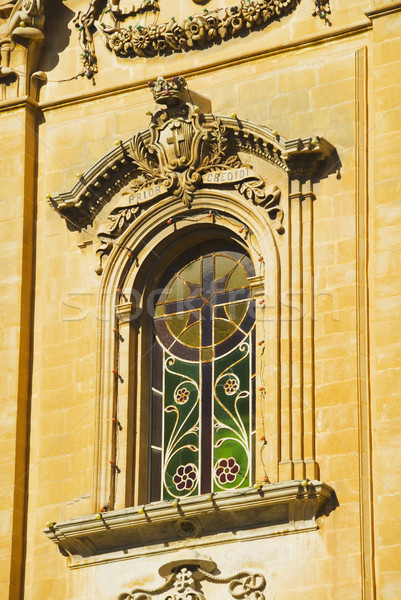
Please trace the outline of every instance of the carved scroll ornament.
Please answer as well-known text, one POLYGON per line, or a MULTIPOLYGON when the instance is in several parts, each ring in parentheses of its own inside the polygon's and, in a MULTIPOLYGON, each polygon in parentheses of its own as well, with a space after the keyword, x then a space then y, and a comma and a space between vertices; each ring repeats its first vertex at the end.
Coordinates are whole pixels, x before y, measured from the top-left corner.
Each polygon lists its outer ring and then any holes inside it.
POLYGON ((198 581, 202 579, 217 584, 228 584, 228 593, 236 600, 265 600, 263 592, 266 586, 266 579, 261 573, 254 573, 244 570, 230 576, 226 577, 212 575, 212 571, 216 568, 216 564, 210 559, 206 557, 202 557, 192 550, 182 553, 179 558, 164 565, 159 569, 159 573, 166 578, 164 583, 158 587, 151 590, 136 588, 128 592, 118 594, 117 600, 152 600, 152 596, 170 590, 163 600, 205 600, 205 596, 200 588, 198 581))
MULTIPOLYGON (((19 77, 18 72, 12 68, 11 56, 13 44, 23 40, 28 40, 28 44, 33 44, 38 48, 45 37, 43 33, 45 17, 45 4, 44 0, 10 0, 6 2, 4 0, 0 2, 0 48, 1 54, 0 77, 0 83, 12 76, 19 77)), ((38 56, 38 52, 36 50, 36 56, 30 63, 30 71, 34 70, 36 60, 38 56)), ((29 80, 29 76, 25 79, 29 80)))
POLYGON ((78 183, 68 192, 48 197, 49 202, 66 220, 70 229, 79 230, 92 223, 99 212, 112 198, 116 200, 106 222, 97 233, 102 245, 98 249, 100 259, 111 251, 114 243, 124 232, 146 209, 167 197, 177 197, 189 210, 197 191, 204 189, 235 190, 248 202, 267 211, 276 230, 281 234, 284 214, 280 206, 281 193, 279 188, 262 177, 248 164, 241 160, 240 153, 258 157, 276 167, 291 178, 308 178, 314 176, 335 150, 326 140, 318 137, 286 140, 275 131, 241 120, 235 115, 224 117, 200 113, 199 108, 184 99, 188 94, 184 77, 173 77, 167 80, 160 76, 156 81, 148 83, 157 105, 156 111, 147 111, 151 118, 148 129, 136 134, 129 140, 122 142, 84 174, 80 174, 78 183))
POLYGON ((154 82, 149 82, 149 86, 159 107, 153 112, 149 128, 150 139, 146 140, 141 133, 134 135, 130 143, 130 154, 136 166, 136 175, 122 195, 128 197, 126 201, 122 200, 111 212, 108 219, 108 224, 99 231, 98 236, 102 243, 99 249, 100 258, 112 249, 112 240, 120 236, 131 222, 135 220, 146 206, 154 203, 156 199, 169 195, 177 197, 190 209, 195 192, 203 187, 229 186, 237 190, 247 200, 264 208, 275 222, 276 229, 281 232, 283 215, 278 206, 281 194, 277 186, 267 184, 253 169, 251 165, 243 164, 237 153, 232 150, 227 130, 220 119, 216 118, 207 123, 197 107, 190 103, 185 103, 183 99, 186 83, 184 77, 174 77, 168 80, 160 77, 154 82))

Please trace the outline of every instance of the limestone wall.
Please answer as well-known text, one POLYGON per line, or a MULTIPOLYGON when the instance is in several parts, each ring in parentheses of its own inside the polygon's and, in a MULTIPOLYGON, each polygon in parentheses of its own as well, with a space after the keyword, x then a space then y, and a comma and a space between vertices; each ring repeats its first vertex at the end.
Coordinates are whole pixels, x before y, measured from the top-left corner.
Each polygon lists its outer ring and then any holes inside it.
MULTIPOLYGON (((0 589, 1 598, 35 600, 44 598, 110 600, 126 589, 158 586, 157 567, 173 558, 177 547, 192 547, 213 558, 224 576, 244 568, 262 572, 267 580, 265 599, 286 600, 298 593, 328 598, 395 599, 401 597, 399 430, 399 332, 400 122, 400 57, 401 3, 387 0, 332 0, 328 22, 312 16, 313 2, 301 0, 293 11, 257 31, 200 49, 164 56, 121 58, 108 51, 97 32, 94 37, 98 70, 94 77, 75 77, 82 69, 78 32, 71 19, 89 5, 82 0, 56 1, 47 9, 44 42, 34 68, 47 74, 48 81, 19 92, 15 81, 2 83, 0 160, 2 164, 2 333, 1 338, 2 378, 0 589), (213 114, 247 120, 270 128, 287 139, 322 136, 336 149, 337 157, 313 185, 313 213, 304 213, 303 238, 293 226, 290 246, 288 212, 284 217, 285 234, 274 234, 281 261, 281 386, 282 453, 291 455, 290 411, 295 424, 305 418, 316 427, 305 443, 315 447, 318 470, 315 477, 334 488, 339 506, 318 517, 318 530, 270 535, 268 527, 246 538, 187 540, 139 558, 109 555, 72 568, 42 531, 48 522, 59 522, 99 512, 96 433, 99 426, 99 371, 100 333, 108 329, 101 321, 100 276, 96 274, 97 231, 106 222, 111 207, 105 206, 86 230, 77 231, 51 207, 46 197, 69 191, 92 165, 136 131, 148 129, 153 101, 146 82, 160 76, 184 75, 194 100, 208 99, 213 114), (298 243, 314 258, 307 274, 315 284, 314 316, 308 297, 301 308, 296 302, 305 282, 294 275, 290 291, 288 278, 289 260, 299 260, 298 243), (293 323, 286 321, 288 303, 293 303, 293 323), (314 347, 304 331, 313 326, 314 347), (296 403, 302 397, 303 410, 296 403)), ((231 5, 217 0, 202 4, 161 0, 159 22, 186 19, 189 14, 231 5)), ((267 430, 273 443, 269 465, 276 465, 277 408, 267 402, 267 430)), ((284 464, 269 473, 271 481, 303 478, 284 464)), ((204 582, 205 598, 220 595, 220 587, 204 582)), ((10 66, 24 65, 19 45, 18 56, 10 66)))

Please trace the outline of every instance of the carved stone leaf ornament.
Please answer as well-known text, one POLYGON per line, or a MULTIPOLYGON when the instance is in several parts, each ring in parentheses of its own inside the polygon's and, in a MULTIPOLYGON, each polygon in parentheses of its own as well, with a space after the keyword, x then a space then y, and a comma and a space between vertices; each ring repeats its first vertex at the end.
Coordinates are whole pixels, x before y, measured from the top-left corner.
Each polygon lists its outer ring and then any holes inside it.
POLYGON ((117 600, 152 600, 152 596, 159 594, 173 587, 162 600, 206 600, 198 582, 203 579, 216 584, 228 584, 228 593, 236 600, 265 600, 263 592, 266 586, 266 579, 261 573, 254 573, 244 570, 228 577, 212 575, 212 571, 216 569, 216 564, 209 558, 200 556, 196 551, 187 551, 179 554, 179 558, 164 565, 159 570, 159 574, 166 578, 165 582, 157 588, 150 590, 137 588, 127 592, 123 592, 118 595, 117 600))
POLYGON ((104 18, 95 24, 105 41, 107 47, 116 54, 123 57, 164 55, 174 52, 179 52, 201 47, 248 32, 287 14, 295 8, 300 0, 242 0, 239 4, 209 13, 207 9, 203 14, 191 15, 179 24, 172 16, 171 22, 147 26, 138 25, 130 28, 119 27, 115 21, 104 18))
POLYGON ((120 236, 132 221, 137 218, 145 206, 168 194, 179 198, 187 208, 191 207, 195 191, 203 187, 221 185, 235 187, 247 200, 265 208, 276 222, 276 229, 281 231, 283 214, 278 208, 280 197, 280 190, 275 186, 266 187, 266 183, 253 169, 250 165, 244 165, 236 152, 229 151, 234 142, 228 139, 228 131, 220 119, 216 118, 207 123, 197 107, 183 101, 186 84, 184 77, 174 77, 168 80, 160 76, 156 81, 148 83, 158 107, 151 115, 151 122, 149 127, 150 139, 146 141, 142 133, 134 134, 129 146, 129 153, 135 165, 137 176, 122 194, 122 200, 109 216, 107 225, 100 229, 98 236, 102 243, 98 251, 100 262, 99 271, 103 256, 111 251, 113 240, 120 236), (124 202, 123 197, 128 195, 128 202, 124 202))

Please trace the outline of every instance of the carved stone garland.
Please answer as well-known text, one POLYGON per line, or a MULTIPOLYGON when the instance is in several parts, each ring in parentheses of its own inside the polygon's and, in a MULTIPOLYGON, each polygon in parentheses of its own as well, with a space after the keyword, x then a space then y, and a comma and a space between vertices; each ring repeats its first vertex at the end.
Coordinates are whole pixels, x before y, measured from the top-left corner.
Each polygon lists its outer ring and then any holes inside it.
MULTIPOLYGON (((172 15, 170 22, 146 26, 138 22, 134 25, 123 26, 127 19, 138 17, 150 11, 159 12, 158 0, 146 0, 136 9, 134 5, 130 11, 120 9, 120 0, 108 0, 105 9, 101 10, 102 4, 101 0, 91 0, 87 10, 78 12, 74 22, 79 31, 79 38, 83 52, 81 56, 84 66, 85 75, 90 79, 97 71, 97 62, 93 38, 95 28, 99 31, 108 49, 120 57, 133 57, 137 56, 148 57, 186 51, 196 48, 200 48, 262 28, 274 20, 283 17, 294 10, 300 0, 242 0, 236 5, 211 11, 204 7, 203 14, 190 15, 179 24, 172 15)), ((312 14, 326 20, 330 10, 329 0, 314 0, 315 8, 312 14)))
POLYGON ((184 557, 162 566, 158 572, 167 578, 162 585, 151 590, 136 588, 128 592, 118 594, 117 600, 152 600, 152 595, 162 593, 172 587, 163 600, 206 600, 204 595, 197 584, 196 580, 204 579, 210 582, 218 584, 228 584, 228 590, 232 598, 236 600, 266 600, 263 591, 266 585, 266 578, 261 573, 252 573, 246 570, 239 572, 228 577, 215 576, 210 573, 216 568, 216 564, 210 559, 200 556, 195 552, 187 552, 188 556, 184 557))

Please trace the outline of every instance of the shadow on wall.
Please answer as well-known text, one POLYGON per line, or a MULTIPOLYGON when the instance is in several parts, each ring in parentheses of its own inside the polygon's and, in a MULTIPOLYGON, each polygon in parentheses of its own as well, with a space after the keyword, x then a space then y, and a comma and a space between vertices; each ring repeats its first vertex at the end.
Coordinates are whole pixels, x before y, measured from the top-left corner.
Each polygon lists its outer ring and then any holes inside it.
POLYGON ((42 49, 42 61, 41 68, 45 71, 50 71, 55 68, 59 61, 59 56, 65 49, 68 46, 71 35, 71 29, 67 26, 74 17, 76 13, 64 5, 63 0, 47 0, 45 4, 45 11, 46 15, 44 31, 45 35, 45 39, 42 49))

